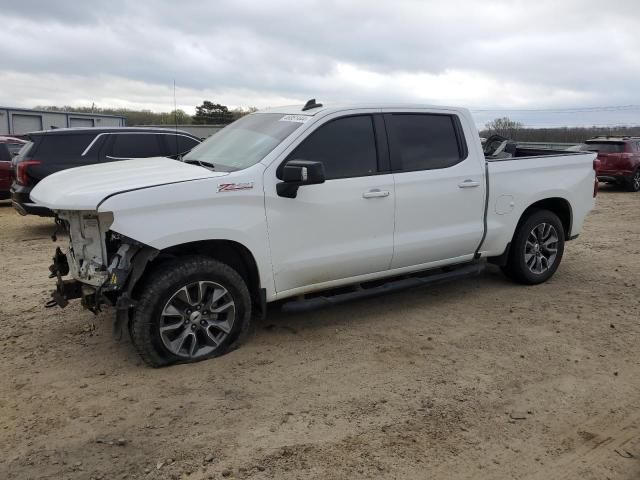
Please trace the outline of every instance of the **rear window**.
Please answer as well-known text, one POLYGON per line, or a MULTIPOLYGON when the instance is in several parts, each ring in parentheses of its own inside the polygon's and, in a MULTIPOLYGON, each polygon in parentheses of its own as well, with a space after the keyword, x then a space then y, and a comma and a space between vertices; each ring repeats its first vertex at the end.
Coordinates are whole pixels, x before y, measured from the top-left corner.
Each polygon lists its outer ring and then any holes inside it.
POLYGON ((623 153, 625 145, 623 142, 586 142, 588 147, 588 151, 595 151, 603 153, 623 153))
POLYGON ((9 152, 13 155, 17 155, 19 151, 20 151, 24 144, 22 143, 8 143, 5 145, 7 145, 9 152))
POLYGON ((54 161, 63 161, 66 163, 86 163, 86 159, 82 158, 82 154, 96 136, 96 134, 80 134, 50 135, 45 134, 40 137, 35 154, 39 160, 54 161))

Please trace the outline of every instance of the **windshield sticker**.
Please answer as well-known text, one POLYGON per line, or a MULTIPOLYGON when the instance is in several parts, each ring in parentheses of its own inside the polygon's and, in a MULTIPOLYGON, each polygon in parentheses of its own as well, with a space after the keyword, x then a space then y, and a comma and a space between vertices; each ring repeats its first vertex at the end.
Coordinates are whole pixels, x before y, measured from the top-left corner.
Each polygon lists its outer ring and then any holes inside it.
POLYGON ((225 192, 236 191, 240 190, 253 189, 253 182, 247 182, 245 183, 227 183, 219 184, 217 192, 225 192))
POLYGON ((280 121, 284 121, 300 123, 304 123, 308 121, 311 117, 306 115, 286 115, 279 120, 280 121))

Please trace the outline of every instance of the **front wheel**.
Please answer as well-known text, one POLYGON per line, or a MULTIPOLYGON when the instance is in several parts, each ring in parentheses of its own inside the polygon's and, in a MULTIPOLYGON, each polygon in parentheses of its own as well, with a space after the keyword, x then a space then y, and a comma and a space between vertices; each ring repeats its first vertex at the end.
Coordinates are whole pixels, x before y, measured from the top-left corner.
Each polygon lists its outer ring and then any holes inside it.
POLYGON ((158 367, 175 363, 195 362, 224 354, 235 344, 241 333, 247 329, 251 314, 251 300, 246 284, 237 272, 221 262, 205 257, 190 257, 177 259, 162 266, 146 280, 132 320, 131 333, 133 343, 141 357, 149 366, 158 367))
POLYGON ((508 261, 503 270, 508 277, 520 283, 532 285, 547 281, 556 271, 563 256, 565 239, 563 226, 557 215, 547 210, 539 210, 528 216, 518 227, 511 245, 508 261))

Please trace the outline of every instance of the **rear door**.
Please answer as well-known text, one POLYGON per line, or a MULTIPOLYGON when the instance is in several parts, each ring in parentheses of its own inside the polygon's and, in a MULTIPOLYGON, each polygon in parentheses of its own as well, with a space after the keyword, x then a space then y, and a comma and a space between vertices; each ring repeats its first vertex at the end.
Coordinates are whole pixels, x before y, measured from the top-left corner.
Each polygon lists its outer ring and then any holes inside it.
POLYGON ((396 194, 395 215, 394 252, 391 268, 397 268, 421 265, 437 262, 465 261, 471 259, 481 240, 483 229, 485 188, 482 164, 474 155, 469 155, 462 125, 457 115, 438 113, 401 113, 387 112, 384 116, 388 134, 396 194))
POLYGON ((383 119, 367 113, 358 115, 335 114, 327 118, 302 140, 293 144, 282 160, 274 162, 265 172, 265 203, 275 285, 278 294, 296 289, 302 292, 315 289, 322 284, 387 270, 390 264, 393 248, 394 200, 393 176, 384 165, 387 160, 386 141, 376 141, 376 133, 384 135, 384 130, 375 127, 383 119), (279 168, 289 159, 319 161, 324 164, 326 179, 324 184, 301 186, 296 198, 279 197, 276 190, 279 168))

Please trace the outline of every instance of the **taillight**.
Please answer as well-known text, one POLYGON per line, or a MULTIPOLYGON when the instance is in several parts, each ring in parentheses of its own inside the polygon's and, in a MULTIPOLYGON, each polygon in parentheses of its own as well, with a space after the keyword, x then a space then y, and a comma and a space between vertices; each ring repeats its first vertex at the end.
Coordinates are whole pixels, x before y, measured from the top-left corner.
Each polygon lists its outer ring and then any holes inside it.
POLYGON ((16 170, 16 179, 17 183, 25 186, 29 185, 30 181, 27 170, 31 166, 39 165, 42 163, 37 160, 24 160, 17 163, 16 170))
POLYGON ((593 168, 595 177, 594 182, 593 198, 597 198, 596 197, 598 193, 599 186, 599 182, 597 177, 597 173, 600 167, 600 160, 596 158, 596 159, 593 160, 593 168))

